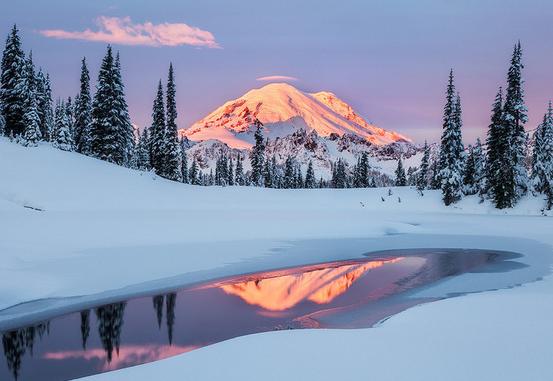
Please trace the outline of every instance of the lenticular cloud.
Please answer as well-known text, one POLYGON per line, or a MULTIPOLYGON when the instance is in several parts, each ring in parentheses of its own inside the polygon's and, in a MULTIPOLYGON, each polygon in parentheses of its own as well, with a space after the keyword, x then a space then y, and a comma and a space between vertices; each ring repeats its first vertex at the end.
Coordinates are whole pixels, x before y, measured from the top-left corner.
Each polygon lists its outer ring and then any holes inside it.
POLYGON ((170 23, 154 24, 150 22, 139 24, 133 23, 130 17, 113 17, 101 16, 96 20, 98 27, 97 32, 90 29, 82 31, 67 31, 59 29, 43 30, 39 32, 45 36, 60 39, 72 39, 105 42, 109 43, 127 45, 164 46, 173 46, 188 45, 200 47, 217 48, 219 47, 212 33, 183 23, 170 23))

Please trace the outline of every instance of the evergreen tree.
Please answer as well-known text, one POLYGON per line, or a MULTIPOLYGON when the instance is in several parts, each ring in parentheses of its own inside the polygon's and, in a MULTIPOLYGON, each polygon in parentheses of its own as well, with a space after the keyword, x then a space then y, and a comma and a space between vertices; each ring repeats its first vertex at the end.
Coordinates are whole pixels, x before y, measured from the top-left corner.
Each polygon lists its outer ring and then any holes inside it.
POLYGON ((423 157, 422 158, 421 163, 418 174, 416 184, 417 189, 420 191, 427 189, 428 185, 428 179, 430 160, 430 148, 425 140, 423 157))
POLYGON ((227 178, 227 182, 229 186, 234 186, 235 184, 235 179, 233 167, 233 163, 232 156, 229 156, 228 163, 227 178))
POLYGON ((398 186, 405 186, 407 185, 407 181, 406 176, 401 157, 400 156, 397 163, 397 167, 395 171, 395 185, 398 186))
POLYGON ((508 74, 508 84, 503 111, 503 120, 505 131, 508 135, 509 140, 508 149, 508 161, 504 163, 509 169, 504 175, 504 180, 506 184, 506 206, 513 206, 516 202, 528 189, 528 178, 525 163, 525 154, 526 134, 524 125, 527 121, 527 109, 524 102, 524 94, 522 74, 523 65, 522 62, 522 49, 519 41, 515 46, 508 74))
POLYGON ((166 134, 165 113, 163 95, 163 89, 161 81, 159 80, 157 92, 153 105, 152 118, 152 124, 150 128, 151 160, 151 165, 155 172, 160 175, 163 174, 163 165, 166 134))
POLYGON ((468 154, 464 170, 463 187, 463 193, 466 195, 473 195, 477 193, 476 182, 476 173, 475 175, 476 168, 474 148, 470 144, 468 147, 468 154))
POLYGON ((188 160, 186 150, 185 150, 183 142, 181 140, 181 155, 182 153, 181 162, 181 172, 182 182, 186 184, 190 183, 189 182, 188 169, 188 160))
POLYGON ((86 155, 90 154, 92 114, 92 101, 90 89, 90 78, 85 58, 83 58, 81 62, 80 89, 79 94, 77 98, 76 105, 74 133, 75 145, 76 151, 86 155))
POLYGON ((295 187, 296 189, 300 189, 304 187, 303 175, 302 174, 301 166, 298 164, 295 169, 295 187))
POLYGON ((544 182, 545 177, 543 171, 541 164, 541 158, 543 146, 543 127, 547 122, 547 114, 545 114, 542 123, 538 125, 534 133, 533 138, 532 161, 532 170, 531 175, 532 183, 533 187, 536 192, 543 192, 544 182))
POLYGON ((553 205, 553 108, 550 101, 547 112, 544 117, 544 120, 536 132, 537 135, 534 150, 533 174, 534 178, 534 186, 536 191, 544 193, 547 197, 547 209, 551 209, 553 205))
POLYGON ((348 183, 346 170, 344 161, 340 158, 333 166, 332 177, 331 183, 334 188, 348 188, 348 183))
POLYGON ((201 180, 198 166, 195 156, 189 170, 189 180, 190 184, 195 185, 199 185, 201 184, 201 180))
POLYGON ((486 179, 486 156, 484 152, 480 138, 477 138, 473 151, 475 162, 475 168, 474 175, 476 191, 482 198, 485 193, 487 188, 486 179))
POLYGON ((434 158, 431 159, 430 172, 430 189, 435 190, 436 190, 440 189, 441 185, 439 174, 439 163, 438 159, 434 157, 434 158))
POLYGON ((108 46, 106 54, 101 65, 98 77, 97 89, 94 97, 92 109, 91 142, 91 154, 99 159, 121 165, 125 165, 128 159, 129 151, 124 141, 127 140, 127 135, 132 136, 132 127, 128 121, 128 113, 126 113, 126 106, 118 64, 114 59, 111 46, 108 46))
POLYGON ((369 175, 368 153, 363 152, 353 170, 353 187, 359 188, 364 187, 368 187, 370 182, 369 175))
POLYGON ((263 178, 263 172, 264 156, 265 146, 262 131, 262 127, 263 125, 257 118, 254 123, 256 129, 254 137, 255 139, 255 144, 251 151, 250 158, 251 165, 252 169, 251 176, 251 183, 256 186, 261 186, 263 178))
POLYGON ((242 161, 243 161, 241 154, 238 154, 236 162, 235 177, 235 181, 236 185, 242 186, 246 185, 245 182, 245 178, 244 174, 242 161))
POLYGON ((509 134, 503 122, 503 97, 502 90, 500 87, 492 107, 492 113, 491 122, 488 128, 487 138, 486 142, 487 146, 486 180, 486 191, 492 198, 497 208, 504 208, 510 206, 510 200, 508 194, 508 188, 512 188, 512 185, 508 186, 506 180, 511 177, 507 173, 509 170, 509 134))
POLYGON ((264 186, 267 188, 272 188, 274 187, 273 180, 273 175, 271 169, 271 165, 268 156, 265 160, 263 170, 264 186))
POLYGON ((53 119, 52 100, 52 96, 50 82, 48 74, 46 77, 40 69, 37 75, 37 106, 40 122, 39 126, 42 138, 47 141, 50 139, 50 133, 53 127, 54 117, 53 119))
MULTIPOLYGON (((3 116, 0 111, 0 135, 5 135, 5 121, 3 116)), ((1 109, 1 104, 0 107, 1 109)))
POLYGON ((25 71, 21 85, 24 90, 25 97, 24 102, 24 112, 23 119, 25 127, 23 138, 23 144, 27 146, 36 146, 41 137, 40 126, 40 120, 38 112, 37 95, 37 88, 34 64, 32 58, 32 53, 30 53, 28 59, 26 60, 25 71))
POLYGON ((149 129, 145 128, 142 134, 138 133, 138 142, 135 150, 136 154, 135 164, 137 169, 144 171, 149 171, 151 168, 150 162, 149 137, 149 129))
POLYGON ((2 59, 1 67, 0 90, 0 97, 1 113, 4 119, 5 124, 4 129, 7 136, 16 136, 22 134, 25 128, 24 120, 25 106, 25 90, 21 85, 25 75, 25 56, 21 46, 19 31, 16 25, 14 25, 7 39, 2 59))
POLYGON ((67 121, 72 138, 72 141, 74 141, 75 132, 74 127, 74 109, 73 102, 71 97, 68 97, 65 104, 65 110, 67 117, 67 121))
POLYGON ((163 154, 162 176, 171 180, 177 181, 181 181, 181 174, 180 170, 181 162, 181 154, 178 139, 178 131, 176 121, 177 117, 176 94, 176 87, 174 77, 173 65, 170 64, 168 76, 166 99, 167 114, 163 154))
POLYGON ((281 188, 281 178, 279 166, 278 166, 276 161, 276 157, 273 155, 271 159, 270 168, 270 170, 272 178, 272 187, 275 188, 281 188))
POLYGON ((52 137, 53 145, 57 148, 66 151, 71 151, 73 146, 72 133, 71 135, 70 127, 66 110, 66 104, 62 101, 58 100, 56 107, 55 114, 55 121, 54 132, 52 137))
POLYGON ((285 165, 283 183, 283 188, 288 189, 294 188, 296 179, 295 178, 294 168, 294 164, 293 160, 291 156, 286 157, 285 165))
POLYGON ((113 76, 114 82, 115 97, 115 102, 114 106, 118 117, 118 144, 122 157, 122 164, 127 166, 134 150, 135 139, 134 130, 131 122, 125 95, 124 84, 122 78, 120 58, 119 52, 118 52, 115 59, 113 76))
POLYGON ((463 147, 461 133, 461 120, 460 97, 456 96, 454 82, 453 72, 451 69, 446 94, 446 103, 444 107, 443 128, 440 151, 439 172, 439 176, 443 198, 445 205, 449 205, 460 200, 462 191, 462 173, 463 147))
POLYGON ((308 164, 305 181, 305 188, 312 189, 316 187, 316 181, 312 161, 310 160, 308 164))

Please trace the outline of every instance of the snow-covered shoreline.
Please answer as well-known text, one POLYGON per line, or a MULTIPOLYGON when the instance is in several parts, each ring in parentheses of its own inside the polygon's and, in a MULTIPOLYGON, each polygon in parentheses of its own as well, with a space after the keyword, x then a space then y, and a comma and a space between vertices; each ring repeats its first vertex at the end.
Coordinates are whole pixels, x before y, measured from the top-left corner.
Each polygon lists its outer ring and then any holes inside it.
MULTIPOLYGON (((106 293, 170 277, 195 279, 329 260, 354 258, 370 251, 423 247, 458 247, 515 251, 540 260, 543 275, 549 272, 553 243, 553 219, 539 216, 543 199, 524 198, 514 210, 499 211, 471 196, 452 207, 443 207, 438 192, 427 191, 423 197, 410 188, 393 188, 391 197, 387 189, 305 190, 279 190, 233 187, 194 187, 175 183, 71 153, 62 152, 46 146, 28 149, 0 138, 0 309, 35 299, 106 293), (328 244, 296 256, 290 242, 323 239, 345 242, 338 247, 328 244), (365 240, 362 247, 353 244, 365 240)), ((369 375, 379 379, 520 379, 545 380, 553 377, 549 364, 553 334, 549 326, 553 316, 553 279, 548 275, 542 281, 507 290, 478 294, 434 303, 406 311, 372 330, 281 332, 239 338, 167 360, 96 377, 100 379, 150 379, 162 372, 164 380, 180 379, 183 373, 194 379, 255 379, 264 373, 266 379, 331 378, 364 379, 369 375), (218 362, 218 367, 206 367, 206 363, 218 362), (400 360, 403 366, 394 365, 393 359, 400 360), (455 344, 455 351, 443 350, 455 344)))

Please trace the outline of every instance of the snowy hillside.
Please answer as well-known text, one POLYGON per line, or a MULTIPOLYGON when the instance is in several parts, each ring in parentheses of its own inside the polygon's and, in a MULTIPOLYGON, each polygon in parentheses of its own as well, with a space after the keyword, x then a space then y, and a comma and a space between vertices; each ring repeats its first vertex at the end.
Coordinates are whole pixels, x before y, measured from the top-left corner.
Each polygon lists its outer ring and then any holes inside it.
MULTIPOLYGON (((0 312, 0 319, 47 310, 63 310, 65 303, 82 302, 136 293, 228 275, 323 261, 357 258, 370 251, 407 248, 454 247, 506 250, 523 253, 544 276, 550 269, 552 219, 539 216, 544 200, 527 196, 514 210, 500 211, 474 197, 467 197, 453 207, 443 206, 439 192, 427 191, 423 197, 411 188, 350 189, 279 190, 250 187, 200 187, 171 182, 147 173, 131 170, 74 153, 57 150, 45 144, 28 149, 0 138, 0 256, 0 309, 39 298, 43 301, 0 312), (55 297, 79 296, 64 302, 55 297), (305 242, 311 242, 312 249, 304 249, 305 242)), ((297 379, 298 374, 311 374, 314 360, 323 364, 323 380, 337 379, 337 372, 348 379, 366 379, 365 357, 377 359, 370 373, 379 379, 492 379, 501 368, 501 380, 551 380, 550 354, 553 280, 547 276, 543 281, 511 289, 456 298, 411 309, 383 323, 378 329, 277 332, 240 338, 159 362, 93 377, 99 380, 143 380, 163 373, 163 379, 175 380, 185 374, 196 380, 221 379, 256 379, 262 370, 274 372, 280 378, 297 379), (393 366, 389 354, 395 351, 408 363, 406 367, 393 366), (336 358, 356 359, 351 367, 336 369, 336 358), (215 361, 224 361, 225 378, 220 367, 205 367, 215 361), (437 359, 432 366, 422 366, 428 358, 437 359), (442 351, 455 342, 456 351, 442 351), (474 377, 474 369, 487 378, 474 377), (407 369, 417 368, 416 378, 407 369), (257 372, 249 372, 251 360, 257 372), (527 347, 538 349, 529 356, 527 347), (328 346, 339 341, 349 345, 328 346), (245 352, 249 362, 242 361, 245 352)), ((493 273, 471 274, 485 282, 493 273)), ((444 285, 457 284, 453 278, 444 285)))

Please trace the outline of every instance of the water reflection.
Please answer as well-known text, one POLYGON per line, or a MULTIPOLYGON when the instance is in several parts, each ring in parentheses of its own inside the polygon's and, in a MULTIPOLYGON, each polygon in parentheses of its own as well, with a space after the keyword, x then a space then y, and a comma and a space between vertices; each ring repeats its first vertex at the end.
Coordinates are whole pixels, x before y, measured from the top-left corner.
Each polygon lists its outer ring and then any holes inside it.
POLYGON ((54 318, 49 321, 1 333, 5 363, 0 365, 0 380, 66 380, 161 359, 234 337, 247 334, 287 328, 318 327, 338 327, 349 328, 370 326, 385 317, 426 300, 406 298, 403 293, 408 290, 499 260, 499 254, 476 251, 472 253, 450 251, 420 253, 398 256, 388 255, 378 259, 329 263, 236 277, 174 292, 104 305, 54 318))
POLYGON ((8 369, 16 380, 18 378, 21 365, 21 361, 26 352, 29 351, 32 357, 36 338, 42 339, 45 334, 49 334, 49 322, 44 322, 36 325, 8 332, 3 334, 2 339, 4 353, 6 360, 8 369))
POLYGON ((121 333, 124 322, 124 315, 126 303, 117 303, 99 307, 96 310, 96 315, 98 323, 98 332, 104 349, 107 355, 107 361, 111 363, 114 348, 119 355, 119 350, 121 333))

